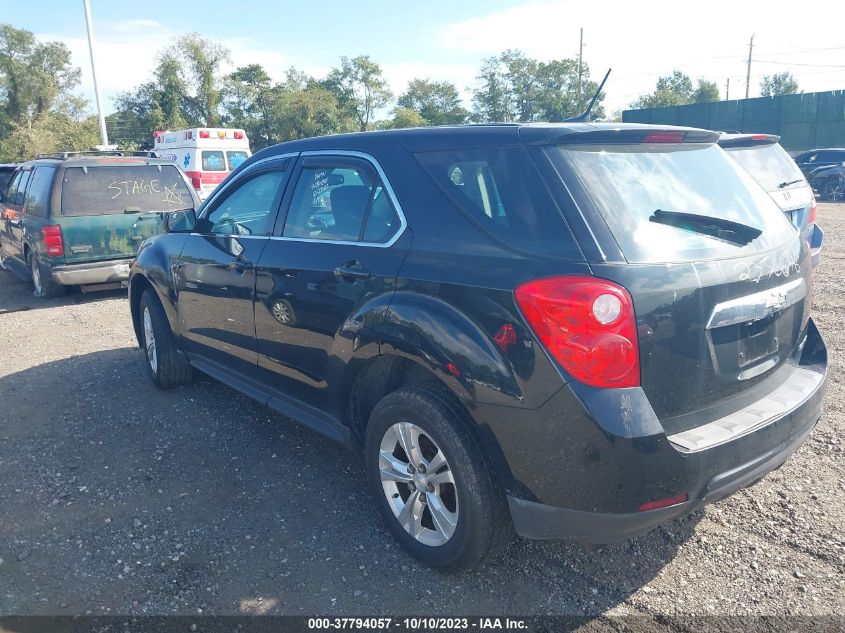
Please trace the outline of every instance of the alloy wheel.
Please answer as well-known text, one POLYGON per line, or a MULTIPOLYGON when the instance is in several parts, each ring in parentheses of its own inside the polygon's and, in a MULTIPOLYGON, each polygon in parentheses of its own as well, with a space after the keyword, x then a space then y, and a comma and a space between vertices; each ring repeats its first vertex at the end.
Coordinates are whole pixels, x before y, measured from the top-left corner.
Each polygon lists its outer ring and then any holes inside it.
POLYGON ((143 313, 143 320, 144 342, 147 356, 150 367, 153 373, 157 373, 157 362, 156 343, 149 308, 145 306, 143 313))
POLYGON ((276 301, 272 307, 272 312, 275 319, 283 324, 288 324, 291 320, 291 312, 287 305, 282 301, 276 301))
POLYGON ((386 431, 380 444, 379 465, 382 488, 393 514, 408 534, 421 543, 430 546, 441 546, 451 539, 457 526, 459 515, 459 506, 456 487, 452 471, 442 450, 424 430, 409 422, 397 422, 386 431))

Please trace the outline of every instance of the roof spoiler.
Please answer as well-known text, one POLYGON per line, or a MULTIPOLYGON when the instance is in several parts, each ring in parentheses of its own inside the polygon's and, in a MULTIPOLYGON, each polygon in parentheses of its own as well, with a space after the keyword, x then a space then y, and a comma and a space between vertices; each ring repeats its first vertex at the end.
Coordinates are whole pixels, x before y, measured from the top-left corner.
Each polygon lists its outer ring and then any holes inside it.
POLYGON ((735 137, 720 138, 719 145, 724 148, 752 147, 754 146, 771 145, 779 142, 781 136, 772 134, 741 134, 735 137))
POLYGON ((704 144, 715 144, 719 139, 719 133, 712 131, 686 128, 649 126, 629 128, 621 127, 589 130, 582 132, 575 132, 562 135, 550 140, 551 144, 602 144, 606 145, 665 144, 695 143, 704 144))
POLYGON ((590 122, 590 114, 595 102, 599 96, 603 87, 605 84, 610 74, 612 69, 609 68, 595 93, 586 108, 584 112, 576 116, 564 119, 563 122, 590 122))

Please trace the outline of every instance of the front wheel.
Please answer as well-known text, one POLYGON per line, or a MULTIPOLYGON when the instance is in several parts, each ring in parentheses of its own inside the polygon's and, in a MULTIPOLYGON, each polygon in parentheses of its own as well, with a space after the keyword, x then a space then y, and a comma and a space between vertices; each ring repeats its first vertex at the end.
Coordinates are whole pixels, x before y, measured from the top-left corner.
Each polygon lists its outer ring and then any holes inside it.
POLYGON ((159 388, 166 389, 189 383, 192 375, 192 369, 186 358, 178 350, 165 313, 157 297, 151 289, 146 289, 143 294, 139 303, 139 321, 141 325, 141 341, 146 361, 146 368, 151 379, 159 388))
POLYGON ((449 396, 434 388, 412 387, 398 390, 384 397, 374 409, 366 430, 365 455, 368 479, 380 511, 394 535, 408 551, 426 564, 450 571, 470 570, 500 552, 512 539, 513 531, 503 491, 480 447, 470 433, 459 409, 449 396))

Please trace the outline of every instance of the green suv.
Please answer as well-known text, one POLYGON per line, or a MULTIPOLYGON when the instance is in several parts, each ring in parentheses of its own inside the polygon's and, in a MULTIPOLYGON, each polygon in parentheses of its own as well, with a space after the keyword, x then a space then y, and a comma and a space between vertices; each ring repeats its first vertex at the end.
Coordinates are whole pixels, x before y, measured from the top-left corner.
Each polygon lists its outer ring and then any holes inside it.
POLYGON ((131 262, 144 240, 163 231, 163 214, 172 211, 198 208, 199 200, 182 172, 170 161, 155 158, 149 153, 89 153, 42 155, 17 167, 5 190, 0 190, 0 265, 32 280, 36 296, 53 297, 63 294, 67 286, 78 285, 84 290, 117 288, 126 284, 131 262))

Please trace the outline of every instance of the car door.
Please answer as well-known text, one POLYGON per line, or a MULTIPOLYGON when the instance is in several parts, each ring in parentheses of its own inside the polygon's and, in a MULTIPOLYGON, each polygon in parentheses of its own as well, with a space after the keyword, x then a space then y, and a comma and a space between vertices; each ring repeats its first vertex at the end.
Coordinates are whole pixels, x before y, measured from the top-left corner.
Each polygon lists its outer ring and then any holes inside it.
POLYGON ((6 229, 6 234, 3 239, 4 254, 9 258, 11 263, 28 271, 24 248, 24 224, 23 220, 27 189, 32 172, 31 168, 22 168, 16 175, 10 183, 8 191, 8 197, 4 199, 4 222, 6 229))
POLYGON ((395 280, 411 240, 400 206, 382 171, 374 159, 360 155, 316 152, 302 155, 290 185, 275 232, 258 262, 255 314, 259 361, 264 380, 279 392, 331 413, 340 399, 334 397, 345 366, 357 355, 366 355, 376 343, 373 333, 395 289, 395 280))
POLYGON ((255 372, 257 361, 253 304, 255 285, 255 266, 268 241, 288 178, 290 159, 285 158, 261 163, 246 171, 211 198, 200 214, 196 231, 189 236, 183 249, 175 277, 180 335, 183 349, 190 354, 197 355, 240 372, 255 372))

